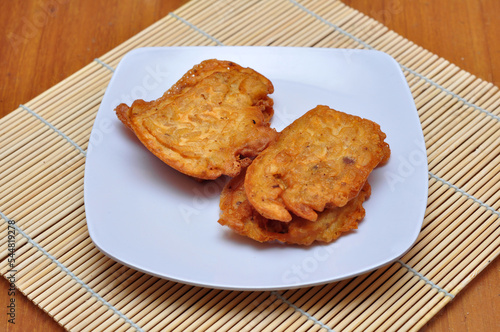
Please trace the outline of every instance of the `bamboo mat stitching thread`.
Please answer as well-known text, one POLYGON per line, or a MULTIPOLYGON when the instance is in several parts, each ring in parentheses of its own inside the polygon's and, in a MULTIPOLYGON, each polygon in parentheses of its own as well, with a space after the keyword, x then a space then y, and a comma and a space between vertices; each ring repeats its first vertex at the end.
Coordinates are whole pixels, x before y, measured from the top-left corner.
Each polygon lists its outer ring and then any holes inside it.
POLYGON ((86 152, 77 144, 72 140, 65 134, 58 129, 49 122, 32 110, 28 107, 24 105, 21 104, 20 107, 26 111, 46 125, 54 131, 65 139, 70 143, 80 152, 85 156, 86 156, 86 152))
POLYGON ((93 296, 102 303, 123 319, 133 327, 139 331, 144 331, 131 320, 103 298, 84 282, 80 279, 68 269, 65 265, 60 262, 35 241, 19 227, 14 223, 9 224, 9 221, 13 221, 0 211, 0 217, 5 220, 6 223, 15 228, 18 233, 25 237, 27 241, 39 250, 68 275, 79 284, 93 296))
POLYGON ((474 201, 493 213, 494 214, 500 217, 500 212, 499 212, 489 205, 483 202, 472 195, 471 195, 462 189, 448 181, 439 177, 435 175, 430 172, 428 172, 431 177, 441 182, 442 182, 449 187, 455 190, 455 192, 458 192, 470 199, 474 201))
POLYGON ((420 74, 405 66, 400 64, 401 68, 418 77, 435 87, 450 95, 460 101, 466 105, 475 109, 497 120, 498 121, 500 121, 500 117, 468 101, 464 98, 447 89, 435 82, 421 74, 420 74))
MULTIPOLYGON (((500 117, 470 102, 444 87, 423 75, 399 63, 398 63, 401 68, 406 71, 416 76, 453 97, 462 102, 466 105, 492 117, 500 122, 500 117)), ((358 38, 357 37, 325 19, 294 0, 287 0, 296 6, 310 15, 333 28, 347 37, 355 41, 361 45, 367 48, 372 50, 376 50, 375 48, 366 42, 358 38)))
POLYGON ((116 71, 115 70, 114 68, 100 60, 99 58, 95 58, 94 61, 100 64, 111 71, 112 72, 116 71))
POLYGON ((222 42, 219 41, 219 40, 205 32, 186 20, 171 12, 171 13, 168 14, 173 17, 197 31, 206 37, 217 43, 218 45, 223 46, 222 42))
POLYGON ((93 60, 100 64, 104 67, 108 69, 109 70, 114 73, 115 72, 115 68, 114 68, 108 64, 104 62, 98 58, 96 58, 93 60))
POLYGON ((332 332, 336 332, 334 330, 311 315, 309 313, 298 307, 289 301, 284 296, 279 293, 275 291, 272 291, 271 294, 272 294, 291 307, 296 311, 304 315, 309 319, 320 326, 328 331, 332 332))
POLYGON ((428 284, 433 288, 434 288, 439 291, 437 292, 442 292, 445 296, 449 296, 450 298, 454 299, 455 296, 444 289, 440 287, 434 283, 429 279, 420 273, 410 266, 406 264, 400 260, 397 260, 397 262, 406 268, 421 279, 427 284, 428 284))

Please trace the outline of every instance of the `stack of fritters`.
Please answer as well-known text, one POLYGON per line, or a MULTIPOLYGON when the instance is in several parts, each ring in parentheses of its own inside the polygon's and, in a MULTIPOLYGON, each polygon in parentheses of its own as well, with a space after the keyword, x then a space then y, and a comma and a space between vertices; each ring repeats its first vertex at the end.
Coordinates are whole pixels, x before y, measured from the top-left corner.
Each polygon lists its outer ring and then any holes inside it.
POLYGON ((361 203, 370 196, 370 187, 367 181, 368 176, 375 167, 386 162, 391 154, 388 144, 384 142, 386 136, 374 122, 330 109, 326 106, 318 106, 295 121, 281 132, 277 141, 270 144, 249 166, 244 181, 241 176, 229 182, 223 192, 220 205, 222 212, 219 223, 228 226, 240 234, 248 236, 258 241, 278 240, 283 242, 308 245, 315 241, 329 242, 337 238, 341 233, 357 227, 357 223, 366 215, 361 203))
POLYGON ((361 204, 370 196, 371 190, 369 183, 365 183, 360 193, 343 207, 327 209, 319 213, 316 221, 310 221, 294 215, 289 222, 267 219, 257 212, 247 198, 245 191, 245 173, 243 172, 225 186, 221 195, 220 208, 222 212, 218 223, 226 225, 239 234, 249 237, 260 242, 264 242, 276 240, 286 243, 305 245, 310 245, 315 241, 330 242, 337 238, 343 233, 356 228, 358 222, 364 218, 365 212, 361 204))
POLYGON ((191 69, 159 99, 148 102, 137 100, 129 107, 123 103, 116 107, 117 116, 126 126, 130 128, 144 145, 154 154, 166 163, 181 172, 199 179, 215 179, 222 175, 235 176, 239 174, 242 168, 248 166, 253 158, 271 142, 276 139, 277 133, 271 128, 269 123, 273 113, 273 101, 268 95, 274 91, 272 83, 266 78, 250 68, 244 68, 232 62, 212 59, 204 61, 191 69))
POLYGON ((234 178, 223 189, 220 202, 221 214, 219 223, 227 226, 239 233, 261 242, 277 240, 281 242, 308 245, 316 241, 331 242, 345 232, 355 228, 365 214, 362 204, 370 195, 371 189, 367 179, 371 171, 388 160, 390 149, 378 124, 362 118, 333 110, 326 106, 317 106, 292 123, 279 134, 269 126, 273 112, 273 100, 267 95, 273 93, 273 85, 267 78, 249 68, 244 68, 232 62, 212 59, 204 61, 190 70, 159 99, 149 102, 137 99, 130 107, 121 103, 116 109, 117 117, 131 129, 147 148, 167 164, 183 173, 199 179, 215 179, 224 174, 234 178))

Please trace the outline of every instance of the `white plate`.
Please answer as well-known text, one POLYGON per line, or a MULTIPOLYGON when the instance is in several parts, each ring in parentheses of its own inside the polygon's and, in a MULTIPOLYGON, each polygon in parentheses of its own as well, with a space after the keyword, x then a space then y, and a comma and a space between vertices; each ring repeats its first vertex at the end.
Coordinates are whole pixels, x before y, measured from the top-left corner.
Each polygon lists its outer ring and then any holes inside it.
POLYGON ((84 197, 89 233, 96 246, 107 255, 124 264, 153 275, 193 285, 236 290, 260 290, 285 289, 326 283, 354 276, 377 268, 398 259, 412 246, 420 231, 427 200, 427 162, 421 126, 409 88, 397 62, 386 54, 379 51, 302 48, 239 47, 172 47, 137 49, 126 55, 117 67, 100 106, 91 135, 85 168, 84 197), (280 130, 307 111, 320 104, 373 120, 381 125, 393 153, 388 164, 375 170, 369 177, 373 195, 365 204, 366 216, 357 230, 343 236, 331 244, 306 247, 276 244, 262 244, 234 234, 231 230, 218 224, 219 196, 224 180, 199 183, 174 170, 152 155, 116 117, 113 109, 120 102, 130 103, 135 99, 155 100, 194 65, 208 58, 229 60, 254 69, 269 78, 274 84, 275 115, 271 125, 280 130))

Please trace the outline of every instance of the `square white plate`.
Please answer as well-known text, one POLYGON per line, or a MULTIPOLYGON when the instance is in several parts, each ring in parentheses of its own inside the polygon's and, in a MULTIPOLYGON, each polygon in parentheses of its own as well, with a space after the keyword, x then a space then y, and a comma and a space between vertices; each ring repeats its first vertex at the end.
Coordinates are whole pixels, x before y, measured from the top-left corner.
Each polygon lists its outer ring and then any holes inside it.
POLYGON ((236 47, 172 47, 137 49, 126 55, 116 69, 100 106, 91 135, 86 162, 84 185, 84 197, 89 233, 96 246, 110 257, 126 265, 153 275, 188 284, 234 290, 260 290, 285 289, 326 283, 354 276, 377 268, 398 259, 412 246, 420 231, 426 206, 428 185, 426 152, 420 123, 408 85, 396 61, 384 53, 376 51, 304 48, 236 47), (233 61, 243 66, 252 68, 270 79, 274 85, 275 114, 271 125, 279 131, 307 111, 320 104, 378 122, 386 134, 392 153, 389 163, 373 171, 369 178, 373 195, 365 202, 366 216, 357 229, 326 245, 318 244, 307 247, 284 245, 278 243, 262 244, 235 234, 229 229, 218 224, 220 191, 226 179, 199 183, 169 167, 149 152, 117 118, 113 109, 122 101, 130 105, 134 99, 152 100, 159 97, 187 71, 194 65, 208 58, 233 61))

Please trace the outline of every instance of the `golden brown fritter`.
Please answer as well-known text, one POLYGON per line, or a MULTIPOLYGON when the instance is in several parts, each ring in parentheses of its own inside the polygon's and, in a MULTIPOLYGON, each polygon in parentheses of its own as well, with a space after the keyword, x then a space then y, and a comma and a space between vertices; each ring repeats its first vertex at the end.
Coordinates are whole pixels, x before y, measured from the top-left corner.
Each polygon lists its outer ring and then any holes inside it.
POLYGON ((309 245, 316 241, 328 243, 336 239, 343 233, 357 228, 358 222, 364 218, 365 211, 361 204, 370 196, 371 189, 367 181, 358 196, 351 200, 344 206, 327 209, 319 213, 316 221, 310 221, 293 215, 291 222, 284 222, 266 219, 255 210, 247 199, 244 186, 244 171, 239 176, 228 182, 222 192, 220 204, 221 215, 218 221, 221 225, 225 225, 241 235, 249 237, 260 242, 266 242, 276 240, 290 244, 309 245))
POLYGON ((371 171, 378 165, 387 161, 390 155, 389 145, 383 141, 386 136, 380 129, 379 125, 371 121, 331 109, 326 106, 317 106, 295 121, 281 132, 278 140, 262 152, 251 164, 246 173, 245 188, 248 199, 254 208, 266 218, 286 222, 292 220, 291 212, 307 220, 316 220, 318 211, 322 211, 326 208, 346 205, 352 198, 356 197, 366 181, 371 171))
POLYGON ((232 62, 212 59, 204 61, 191 69, 159 99, 149 102, 137 100, 129 107, 122 103, 116 109, 117 116, 126 126, 130 128, 144 145, 154 154, 166 163, 181 172, 199 179, 214 179, 222 175, 237 176, 242 167, 246 167, 257 154, 267 147, 270 142, 276 139, 277 134, 275 130, 270 128, 269 122, 273 114, 273 100, 267 95, 273 93, 273 85, 268 79, 250 68, 244 68, 232 62))

